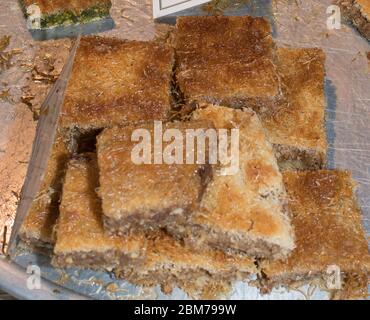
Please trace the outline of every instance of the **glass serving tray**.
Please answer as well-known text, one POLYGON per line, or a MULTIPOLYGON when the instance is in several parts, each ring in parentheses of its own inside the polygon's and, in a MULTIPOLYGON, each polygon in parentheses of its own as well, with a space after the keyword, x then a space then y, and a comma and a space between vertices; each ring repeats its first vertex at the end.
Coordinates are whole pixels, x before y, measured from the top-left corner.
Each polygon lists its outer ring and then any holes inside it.
MULTIPOLYGON (((325 87, 327 99, 326 124, 329 145, 328 154, 330 168, 349 169, 358 183, 357 194, 363 213, 363 223, 368 237, 370 233, 370 195, 369 191, 370 175, 370 68, 366 53, 370 51, 370 43, 360 36, 357 31, 345 25, 339 30, 329 31, 326 26, 327 16, 326 9, 331 4, 331 0, 295 1, 251 1, 249 5, 233 6, 223 11, 226 15, 263 15, 271 21, 273 28, 273 36, 278 46, 307 47, 321 47, 326 53, 326 70, 327 74, 325 87)), ((19 298, 32 299, 138 299, 187 299, 188 297, 182 290, 176 289, 169 295, 163 294, 159 287, 145 288, 136 287, 122 280, 118 280, 108 273, 88 270, 57 270, 51 267, 47 257, 19 249, 15 260, 11 262, 0 256, 0 288, 19 298), (40 267, 41 273, 43 279, 41 289, 31 291, 27 287, 27 280, 30 275, 25 272, 29 265, 36 265, 40 267)), ((151 17, 151 4, 149 0, 114 0, 111 14, 115 24, 114 28, 101 34, 103 36, 112 36, 129 39, 150 40, 156 35, 160 26, 156 26, 151 17)), ((236 282, 228 299, 328 299, 328 293, 306 285, 298 290, 274 289, 270 295, 261 295, 256 288, 243 282, 236 282)), ((4 25, 0 26, 0 32, 12 33, 18 43, 33 43, 31 48, 24 46, 30 55, 38 45, 28 34, 20 13, 11 0, 3 0, 0 4, 0 17, 7 15, 4 25), (6 21, 13 25, 6 25, 6 21)), ((16 119, 7 115, 6 102, 0 101, 0 120, 1 128, 0 145, 8 139, 7 130, 16 119)), ((206 14, 202 8, 198 7, 192 11, 180 14, 206 14)), ((12 80, 15 86, 24 80, 20 77, 12 80)), ((33 136, 26 142, 31 146, 33 136)), ((8 155, 0 153, 0 160, 8 155)), ((1 81, 4 74, 0 74, 1 81)), ((19 190, 22 183, 18 183, 19 190)))

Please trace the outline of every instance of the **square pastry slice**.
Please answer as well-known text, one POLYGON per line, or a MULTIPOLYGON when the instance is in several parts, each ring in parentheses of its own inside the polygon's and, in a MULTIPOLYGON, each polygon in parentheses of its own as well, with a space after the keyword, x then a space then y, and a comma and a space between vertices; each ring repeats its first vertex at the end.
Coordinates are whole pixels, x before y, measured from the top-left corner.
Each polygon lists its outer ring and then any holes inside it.
POLYGON ((277 53, 277 69, 281 78, 283 97, 277 101, 275 108, 268 108, 259 114, 269 140, 272 144, 281 169, 319 169, 326 165, 326 154, 327 144, 325 124, 325 108, 326 104, 324 91, 325 71, 325 54, 321 49, 311 48, 300 49, 278 48, 277 53))
MULTIPOLYGON (((280 172, 271 146, 266 139, 263 128, 256 114, 249 109, 239 110, 224 107, 208 105, 195 111, 193 118, 198 120, 205 119, 212 120, 216 129, 235 129, 239 131, 239 148, 238 162, 235 173, 224 175, 214 173, 204 192, 199 209, 188 218, 169 225, 168 229, 171 234, 177 237, 182 237, 194 247, 204 245, 226 251, 239 252, 255 257, 264 257, 272 259, 285 258, 294 247, 294 237, 286 205, 286 193, 280 172)), ((221 169, 230 165, 221 165, 221 169)))
POLYGON ((47 166, 46 172, 39 192, 33 202, 29 212, 26 217, 20 230, 19 236, 28 246, 47 251, 52 248, 55 241, 53 230, 55 223, 59 213, 59 202, 62 186, 62 182, 64 175, 66 166, 70 153, 68 146, 64 140, 62 135, 57 133, 55 140, 47 166))
POLYGON ((188 102, 201 101, 233 107, 254 107, 258 109, 260 104, 272 101, 279 93, 279 79, 273 61, 273 44, 270 26, 266 19, 246 16, 206 16, 201 17, 178 17, 175 41, 176 57, 176 77, 181 92, 188 102))
POLYGON ((340 7, 342 11, 342 15, 355 27, 356 27, 361 34, 368 40, 370 40, 370 4, 369 0, 336 0, 336 2, 340 7))
POLYGON ((104 18, 109 17, 109 11, 111 7, 111 0, 51 0, 20 0, 21 5, 26 18, 33 18, 32 13, 36 13, 41 15, 40 24, 40 28, 51 28, 62 25, 66 25, 80 23, 84 23, 104 18))
POLYGON ((296 241, 296 247, 288 258, 283 261, 264 261, 260 264, 265 277, 263 281, 266 287, 270 289, 274 286, 282 285, 289 286, 322 278, 324 285, 336 285, 341 283, 342 288, 349 289, 354 293, 367 293, 367 283, 360 279, 369 274, 370 260, 368 245, 361 223, 361 217, 359 208, 353 192, 354 184, 348 172, 335 170, 324 170, 320 171, 284 172, 283 176, 289 197, 289 203, 292 213, 292 223, 295 229, 296 241), (330 280, 329 275, 336 274, 341 277, 340 281, 330 280))
POLYGON ((207 121, 191 121, 189 122, 176 122, 164 124, 157 122, 138 125, 105 129, 97 138, 97 148, 100 173, 100 187, 99 194, 102 200, 105 228, 111 233, 124 234, 128 231, 138 229, 157 229, 165 226, 169 220, 176 220, 191 213, 197 206, 202 195, 207 178, 211 171, 205 155, 203 161, 200 157, 187 164, 187 152, 192 153, 195 143, 187 150, 186 130, 200 129, 202 133, 213 125, 207 121), (176 160, 165 158, 166 151, 168 156, 174 151, 180 158, 176 160), (180 137, 175 140, 181 144, 177 150, 171 149, 174 145, 173 135, 180 137))
POLYGON ((104 231, 102 220, 101 202, 95 191, 98 187, 98 168, 95 154, 87 153, 74 158, 69 162, 63 187, 63 192, 60 207, 60 214, 56 228, 56 241, 54 249, 54 254, 52 262, 54 266, 65 268, 69 267, 90 268, 102 268, 110 270, 116 267, 122 267, 133 264, 138 264, 142 263, 142 256, 145 252, 145 238, 138 236, 132 236, 129 238, 120 238, 108 236, 104 231))
POLYGON ((139 268, 125 268, 122 270, 118 270, 119 276, 137 285, 150 286, 161 285, 162 288, 169 288, 180 287, 192 297, 215 298, 224 293, 222 289, 229 289, 232 282, 238 280, 247 280, 251 275, 255 275, 257 271, 254 259, 244 256, 230 256, 218 250, 194 250, 171 237, 163 232, 159 232, 149 240, 146 253, 145 262, 139 268))
POLYGON ((172 69, 174 57, 172 48, 164 44, 153 42, 128 41, 111 38, 93 37, 86 37, 81 39, 81 43, 77 51, 72 72, 66 91, 64 103, 61 114, 61 127, 85 129, 95 129, 109 127, 115 124, 124 124, 129 122, 151 120, 163 120, 168 118, 170 114, 170 89, 172 69))
POLYGON ((226 284, 234 280, 245 280, 248 276, 257 272, 256 266, 253 259, 243 256, 231 257, 220 251, 215 250, 205 251, 195 251, 161 231, 152 233, 145 238, 141 232, 121 237, 107 235, 104 230, 102 222, 101 201, 95 191, 98 184, 98 169, 94 154, 84 154, 73 159, 69 163, 63 188, 63 194, 58 223, 56 230, 57 240, 54 250, 53 265, 58 267, 99 268, 114 270, 116 274, 136 284, 150 286, 158 284, 164 286, 180 286, 191 292, 205 291, 205 287, 212 288, 213 283, 226 284))

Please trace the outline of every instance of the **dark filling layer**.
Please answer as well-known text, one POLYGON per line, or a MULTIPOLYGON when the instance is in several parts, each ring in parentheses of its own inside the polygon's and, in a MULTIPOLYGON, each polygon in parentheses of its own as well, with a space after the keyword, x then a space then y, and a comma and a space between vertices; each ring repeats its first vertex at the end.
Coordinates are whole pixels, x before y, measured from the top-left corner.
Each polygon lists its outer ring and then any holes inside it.
POLYGON ((275 244, 269 243, 261 239, 255 240, 250 239, 245 236, 233 236, 224 232, 219 232, 210 229, 204 226, 192 225, 188 223, 183 223, 169 224, 167 228, 168 232, 174 237, 178 239, 183 239, 186 244, 195 248, 204 247, 205 251, 209 247, 220 250, 230 254, 244 254, 248 256, 252 256, 258 258, 268 258, 274 260, 285 258, 288 255, 289 251, 275 244))
POLYGON ((157 230, 164 227, 173 222, 176 223, 177 219, 180 219, 181 216, 186 216, 192 211, 188 209, 183 209, 184 211, 180 214, 171 214, 175 208, 171 209, 163 210, 154 214, 146 215, 142 213, 134 213, 129 215, 129 216, 118 219, 114 219, 103 215, 104 228, 112 235, 118 235, 122 236, 127 234, 134 230, 151 231, 157 230))
POLYGON ((324 154, 313 149, 301 149, 290 146, 277 144, 273 144, 274 153, 277 159, 280 170, 317 170, 321 169, 325 167, 325 156, 324 154))
POLYGON ((127 266, 139 265, 143 263, 143 258, 133 258, 128 255, 129 254, 119 253, 115 250, 109 250, 102 252, 93 251, 85 252, 77 252, 54 254, 52 261, 52 265, 56 267, 65 268, 73 267, 84 268, 99 269, 103 268, 109 270, 111 270, 118 267, 123 268, 127 266))
POLYGON ((24 234, 20 234, 19 236, 21 240, 19 244, 20 247, 35 252, 48 256, 52 256, 53 252, 53 248, 55 246, 51 243, 45 242, 39 239, 33 238, 29 238, 25 235, 24 234))

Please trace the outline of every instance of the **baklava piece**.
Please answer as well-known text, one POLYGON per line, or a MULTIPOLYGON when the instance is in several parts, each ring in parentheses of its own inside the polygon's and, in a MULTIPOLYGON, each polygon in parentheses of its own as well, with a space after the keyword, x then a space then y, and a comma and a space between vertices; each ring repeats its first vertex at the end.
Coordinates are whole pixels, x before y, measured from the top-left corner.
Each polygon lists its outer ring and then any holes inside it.
POLYGON ((368 290, 370 282, 369 281, 369 274, 368 270, 367 272, 363 272, 349 273, 343 274, 341 279, 342 283, 341 289, 335 289, 331 290, 331 299, 336 300, 344 300, 369 299, 369 292, 368 290))
POLYGON ((145 260, 144 264, 137 268, 126 268, 122 271, 118 271, 120 277, 135 284, 145 286, 154 286, 159 284, 164 288, 169 288, 180 287, 192 297, 213 298, 218 298, 223 294, 227 293, 224 289, 230 289, 233 281, 240 280, 247 280, 252 274, 256 274, 257 270, 253 259, 245 256, 229 256, 218 250, 194 250, 182 244, 164 233, 160 232, 148 242, 145 260))
MULTIPOLYGON (((240 110, 210 105, 195 111, 193 118, 198 120, 205 119, 212 120, 216 129, 239 129, 239 162, 234 173, 226 175, 214 173, 213 178, 207 185, 198 210, 188 217, 170 224, 167 229, 173 236, 184 238, 186 242, 195 247, 207 246, 220 249, 230 253, 240 252, 253 257, 265 257, 271 259, 285 258, 294 247, 294 237, 286 207, 286 195, 281 175, 271 146, 266 139, 262 126, 256 114, 250 109, 240 110)), ((230 164, 220 166, 216 171, 221 170, 230 164)))
POLYGON ((320 169, 325 166, 327 145, 325 123, 325 107, 326 103, 324 90, 325 72, 325 54, 321 49, 311 48, 300 49, 278 48, 277 53, 277 69, 281 78, 283 97, 276 102, 276 106, 260 113, 261 120, 266 131, 268 139, 272 144, 281 170, 288 170, 320 169))
POLYGON ((205 101, 210 103, 234 107, 252 107, 259 110, 260 105, 265 105, 279 95, 279 79, 273 63, 273 44, 270 26, 266 19, 246 16, 210 16, 208 17, 178 17, 175 42, 176 56, 176 76, 180 91, 189 103, 205 101))
POLYGON ((370 4, 369 0, 336 0, 336 4, 338 4, 342 10, 342 14, 352 25, 356 27, 361 34, 368 40, 370 40, 370 4))
POLYGON ((164 44, 153 42, 128 41, 111 38, 91 37, 82 38, 76 55, 71 76, 66 91, 64 103, 61 114, 61 126, 65 128, 75 128, 87 130, 109 127, 115 124, 123 124, 131 122, 150 120, 166 120, 170 115, 170 101, 171 79, 174 58, 172 48, 164 44))
POLYGON ((77 1, 73 0, 19 0, 21 4, 24 14, 27 19, 30 18, 35 17, 32 12, 38 13, 39 12, 41 16, 40 25, 41 29, 52 28, 62 25, 67 25, 79 23, 85 23, 109 17, 109 11, 111 7, 111 0, 81 0, 77 1), (35 11, 35 6, 39 7, 39 11, 35 11), (31 7, 34 10, 30 10, 31 7))
MULTIPOLYGON (((161 122, 105 129, 97 138, 97 149, 100 174, 100 185, 99 194, 101 198, 104 215, 103 219, 106 230, 113 234, 125 234, 129 231, 140 229, 153 230, 166 226, 171 219, 175 221, 192 212, 198 205, 211 170, 205 157, 203 163, 186 163, 186 157, 185 138, 187 129, 199 129, 203 132, 213 125, 206 121, 194 121, 192 122, 178 122, 163 124, 163 127, 154 127, 158 125, 162 126, 161 122), (179 150, 182 160, 178 163, 168 164, 167 159, 162 158, 162 152, 171 147, 173 140, 168 136, 168 142, 161 141, 163 132, 166 136, 168 129, 180 133, 183 144, 179 150), (155 132, 160 132, 159 141, 155 132), (158 154, 156 147, 162 148, 158 154), (162 165, 155 159, 160 159, 162 165), (143 133, 143 138, 139 137, 143 133)), ((194 160, 199 160, 195 156, 194 160)))
POLYGON ((117 267, 124 267, 127 265, 136 265, 142 263, 142 257, 145 252, 145 239, 139 235, 128 238, 119 238, 106 235, 104 231, 102 220, 101 202, 95 191, 98 187, 98 168, 95 154, 87 153, 76 157, 69 162, 63 187, 63 191, 60 209, 60 214, 56 228, 56 240, 52 262, 54 266, 63 268, 74 267, 112 270, 117 267))
POLYGON ((292 212, 292 223, 295 230, 296 240, 296 247, 287 260, 271 262, 264 261, 260 264, 264 277, 262 281, 264 288, 268 290, 275 286, 283 285, 289 288, 295 284, 320 280, 325 288, 329 282, 329 288, 337 295, 348 298, 360 297, 367 294, 367 284, 370 263, 368 245, 361 223, 361 214, 353 192, 353 182, 348 171, 329 170, 318 171, 286 172, 283 175, 289 198, 289 205, 292 212), (341 275, 341 281, 342 291, 333 287, 340 283, 333 278, 336 272, 341 275))
POLYGON ((151 233, 146 237, 141 233, 119 237, 106 235, 102 222, 101 200, 95 192, 98 185, 98 168, 94 154, 84 154, 71 160, 67 169, 59 218, 56 230, 57 241, 54 249, 53 266, 65 268, 71 267, 114 270, 117 275, 135 284, 149 286, 160 285, 164 288, 179 286, 194 295, 211 289, 213 283, 226 286, 235 280, 245 280, 252 274, 256 274, 257 270, 254 259, 242 256, 229 257, 222 252, 214 250, 206 251, 195 251, 161 231, 151 233))
POLYGON ((31 208, 24 221, 19 234, 20 238, 29 246, 48 253, 52 248, 55 241, 53 230, 55 223, 59 213, 59 202, 63 179, 67 162, 70 155, 70 151, 62 136, 58 132, 54 143, 40 190, 33 202, 31 208))

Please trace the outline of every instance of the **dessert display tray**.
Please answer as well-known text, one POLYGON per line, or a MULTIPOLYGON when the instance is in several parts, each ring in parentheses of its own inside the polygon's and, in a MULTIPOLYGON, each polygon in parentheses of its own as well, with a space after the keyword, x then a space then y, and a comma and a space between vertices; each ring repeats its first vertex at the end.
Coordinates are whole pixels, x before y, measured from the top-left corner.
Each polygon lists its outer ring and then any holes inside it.
MULTIPOLYGON (((243 15, 248 14, 267 17, 272 24, 274 40, 278 46, 307 47, 320 47, 326 52, 326 78, 325 89, 327 101, 326 114, 326 126, 328 141, 328 168, 349 169, 358 183, 357 194, 363 215, 363 223, 368 238, 370 234, 370 124, 370 61, 367 55, 370 50, 370 43, 354 29, 346 25, 337 30, 327 30, 327 8, 331 4, 331 0, 315 1, 260 1, 258 5, 247 5, 225 9, 223 13, 231 15, 243 15)), ((0 288, 17 298, 26 299, 185 299, 189 298, 182 290, 176 289, 169 295, 163 294, 159 287, 151 288, 136 287, 125 281, 115 279, 110 273, 73 269, 61 271, 51 267, 48 257, 19 248, 16 257, 12 263, 0 254, 0 288), (40 268, 42 279, 40 289, 30 289, 29 280, 34 270, 31 266, 36 266, 40 268)), ((117 0, 113 1, 112 16, 116 27, 100 35, 143 40, 152 39, 156 34, 157 27, 151 17, 151 1, 129 1, 132 6, 128 12, 128 19, 122 19, 121 10, 127 1, 117 0)), ((236 282, 228 299, 328 299, 329 294, 312 285, 289 290, 283 289, 274 289, 270 295, 261 295, 257 288, 244 282, 236 282)), ((3 0, 0 6, 0 19, 4 13, 8 16, 4 21, 14 26, 12 19, 17 23, 18 32, 12 31, 19 44, 25 38, 30 44, 33 40, 22 20, 20 9, 10 0, 3 0)), ((16 118, 10 115, 11 109, 7 108, 6 102, 0 100, 0 141, 0 147, 9 140, 7 129, 16 122, 16 118)), ((199 7, 191 12, 187 11, 186 15, 207 13, 199 7)), ((0 34, 10 32, 11 26, 0 26, 0 34)), ((15 213, 2 212, 3 205, 0 209, 0 216, 15 213)), ((0 163, 7 155, 0 152, 0 163)), ((0 80, 5 80, 6 74, 0 74, 0 80)), ((10 79, 16 84, 19 79, 10 79)), ((33 46, 37 47, 39 43, 35 42, 33 46)), ((32 144, 33 136, 28 143, 32 144)), ((1 181, 6 176, 0 176, 1 181)))

